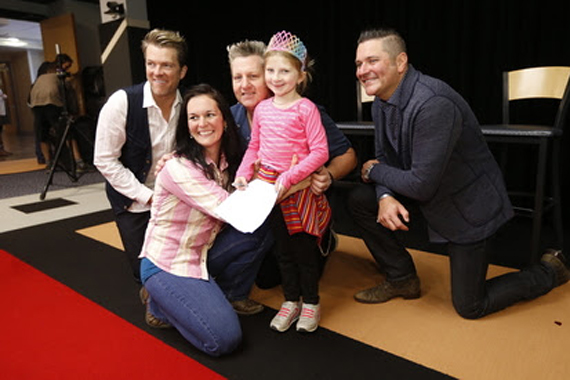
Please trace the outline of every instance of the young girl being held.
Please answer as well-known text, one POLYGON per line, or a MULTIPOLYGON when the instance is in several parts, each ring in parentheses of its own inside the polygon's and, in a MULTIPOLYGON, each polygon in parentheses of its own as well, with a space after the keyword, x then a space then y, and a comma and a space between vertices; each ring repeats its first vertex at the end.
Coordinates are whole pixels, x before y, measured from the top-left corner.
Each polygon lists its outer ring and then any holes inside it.
MULTIPOLYGON (((236 187, 244 187, 253 176, 255 163, 260 161, 259 178, 275 184, 279 199, 294 185, 302 181, 325 164, 328 159, 328 149, 326 135, 316 105, 302 95, 310 78, 307 69, 307 50, 299 38, 285 30, 272 36, 265 55, 265 81, 274 96, 259 103, 254 112, 250 143, 236 175, 236 187), (294 155, 299 163, 291 167, 294 155)), ((318 244, 331 218, 330 206, 324 195, 316 195, 308 188, 295 192, 279 202, 278 217, 274 218, 272 225, 276 241, 285 300, 280 310, 270 323, 270 328, 283 333, 297 320, 296 331, 313 332, 318 328, 320 317, 320 308, 318 287, 319 271, 318 244)))

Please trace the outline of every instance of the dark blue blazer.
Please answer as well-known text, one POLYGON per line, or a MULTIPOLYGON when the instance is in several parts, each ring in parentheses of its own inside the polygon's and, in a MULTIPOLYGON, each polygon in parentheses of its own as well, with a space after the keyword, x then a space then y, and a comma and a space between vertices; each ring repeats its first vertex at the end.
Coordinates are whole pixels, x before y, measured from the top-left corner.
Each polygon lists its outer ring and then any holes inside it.
POLYGON ((385 193, 400 194, 417 201, 428 223, 432 241, 443 240, 461 244, 477 242, 490 236, 514 214, 506 191, 502 174, 482 135, 478 121, 466 101, 455 91, 442 81, 422 74, 411 66, 396 91, 387 102, 377 98, 373 104, 372 114, 375 125, 375 137, 376 157, 380 162, 370 173, 370 178, 376 183, 377 197, 385 193))

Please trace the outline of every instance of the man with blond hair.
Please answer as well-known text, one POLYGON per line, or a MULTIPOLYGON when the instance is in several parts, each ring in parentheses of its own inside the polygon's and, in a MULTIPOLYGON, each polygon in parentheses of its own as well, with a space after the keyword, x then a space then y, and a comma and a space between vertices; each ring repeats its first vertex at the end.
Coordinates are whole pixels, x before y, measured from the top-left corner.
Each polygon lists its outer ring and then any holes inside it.
POLYGON ((150 213, 155 177, 152 167, 163 155, 173 149, 174 135, 182 104, 182 97, 178 88, 187 71, 186 61, 187 53, 186 41, 178 32, 158 29, 154 29, 145 36, 142 43, 146 72, 146 81, 130 87, 118 90, 110 96, 100 113, 97 127, 94 157, 94 164, 107 181, 107 195, 113 210, 120 235, 135 280, 140 283, 140 254, 150 213))

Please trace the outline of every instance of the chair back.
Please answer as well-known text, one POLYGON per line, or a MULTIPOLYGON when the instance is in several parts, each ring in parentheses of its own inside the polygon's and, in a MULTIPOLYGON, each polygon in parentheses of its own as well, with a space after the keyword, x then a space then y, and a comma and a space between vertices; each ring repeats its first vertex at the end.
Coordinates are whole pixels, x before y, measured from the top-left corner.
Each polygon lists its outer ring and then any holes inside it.
POLYGON ((363 121, 363 103, 368 103, 373 102, 375 96, 371 96, 367 94, 364 88, 358 80, 356 82, 357 105, 357 121, 363 121))
POLYGON ((556 99, 560 100, 557 114, 555 119, 554 128, 562 129, 565 118, 567 113, 570 94, 570 67, 562 66, 547 66, 543 67, 536 67, 504 72, 503 77, 503 124, 509 124, 509 102, 512 101, 526 99, 556 99))

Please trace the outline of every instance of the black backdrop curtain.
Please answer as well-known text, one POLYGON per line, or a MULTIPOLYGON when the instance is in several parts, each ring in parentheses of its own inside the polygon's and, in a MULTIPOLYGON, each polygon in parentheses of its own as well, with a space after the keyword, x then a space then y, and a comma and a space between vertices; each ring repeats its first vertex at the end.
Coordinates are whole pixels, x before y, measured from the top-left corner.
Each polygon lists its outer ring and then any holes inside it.
MULTIPOLYGON (((275 32, 285 29, 297 34, 306 45, 309 53, 316 62, 316 75, 308 95, 316 102, 325 106, 332 117, 338 121, 354 119, 356 114, 354 58, 357 38, 362 29, 377 26, 388 26, 397 29, 407 41, 410 62, 424 73, 444 80, 457 90, 471 105, 481 123, 495 123, 501 121, 501 73, 505 70, 541 65, 570 65, 570 2, 545 0, 415 1, 373 1, 369 0, 351 1, 253 1, 231 2, 226 7, 219 1, 188 2, 183 8, 177 0, 147 0, 148 14, 151 27, 161 27, 178 30, 186 37, 190 48, 189 73, 184 84, 207 82, 221 90, 230 101, 234 101, 226 52, 226 45, 245 39, 255 39, 267 42, 275 32)), ((568 149, 564 149, 563 165, 568 162, 568 149)), ((565 208, 568 215, 570 201, 566 197, 565 208)), ((568 194, 568 184, 564 183, 564 194, 568 194)), ((568 147, 567 135, 563 146, 568 147)))

